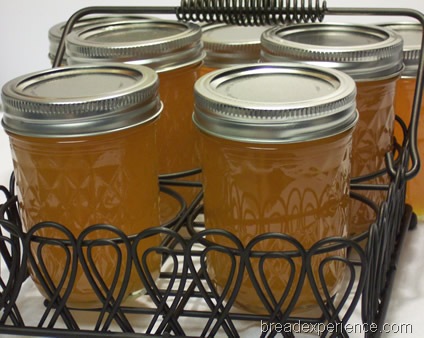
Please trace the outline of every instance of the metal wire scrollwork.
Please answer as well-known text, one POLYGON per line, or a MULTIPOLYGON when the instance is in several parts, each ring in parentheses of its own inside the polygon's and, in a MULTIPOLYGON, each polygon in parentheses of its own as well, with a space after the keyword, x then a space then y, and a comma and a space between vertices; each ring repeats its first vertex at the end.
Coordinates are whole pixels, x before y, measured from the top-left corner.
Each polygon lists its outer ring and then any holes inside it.
MULTIPOLYGON (((93 225, 76 237, 60 224, 45 222, 27 231, 23 231, 12 177, 9 189, 0 186, 6 200, 0 205, 0 252, 8 272, 0 275, 0 333, 4 333, 58 337, 144 337, 183 336, 193 331, 192 322, 201 322, 202 326, 196 326, 196 336, 211 336, 224 334, 230 337, 240 337, 240 327, 264 320, 292 325, 299 321, 303 324, 332 323, 342 328, 336 337, 349 337, 343 328, 349 320, 357 303, 362 302, 362 323, 382 325, 389 301, 398 259, 408 227, 414 225, 412 209, 404 204, 406 181, 417 173, 419 166, 416 144, 416 131, 424 74, 420 65, 411 123, 402 125, 406 140, 387 164, 391 182, 379 186, 363 184, 369 177, 356 178, 352 183, 355 190, 377 189, 387 191, 387 200, 380 206, 370 206, 378 216, 368 232, 355 238, 325 238, 307 249, 285 234, 265 234, 255 237, 245 247, 233 234, 217 229, 205 229, 202 205, 201 182, 179 182, 180 174, 160 177, 161 191, 174 197, 182 207, 177 216, 162 226, 129 236, 110 225, 93 225), (45 310, 29 314, 36 324, 30 324, 24 310, 27 305, 18 300, 29 272, 37 279, 47 298, 44 302, 45 310), (99 304, 97 309, 80 309, 67 304, 78 270, 83 274, 96 294, 99 304), (236 296, 240 295, 242 285, 248 279, 252 285, 252 294, 256 295, 265 310, 263 314, 246 313, 237 307, 236 296), (307 283, 319 309, 317 316, 298 317, 293 308, 307 283), (94 263, 96 250, 108 248, 116 255, 116 270, 111 279, 106 278, 94 263), (276 293, 265 271, 267 263, 276 261, 286 268, 287 278, 276 293), (219 286, 208 263, 214 255, 227 261, 228 278, 219 286), (325 279, 326 271, 334 265, 343 265, 343 282, 335 294, 325 279), (50 248, 59 250, 68 263, 60 269, 50 269, 42 254, 50 248), (199 194, 189 206, 173 192, 171 187, 181 185, 199 188, 199 194), (135 301, 123 301, 132 273, 139 281, 146 292, 135 301), (263 250, 255 246, 270 240, 293 245, 289 250, 263 250), (160 236, 163 242, 142 252, 143 242, 152 236, 160 236), (149 268, 149 256, 163 259, 160 273, 149 268), (42 232, 47 229, 60 233, 60 238, 47 238, 42 232), (98 232, 108 231, 111 235, 101 239, 89 237, 98 232), (227 240, 231 246, 209 240, 214 237, 227 240), (357 243, 362 237, 367 238, 366 251, 357 243), (344 250, 353 253, 352 257, 341 254, 344 250), (413 169, 407 169, 412 158, 413 169)), ((265 25, 322 21, 324 15, 402 15, 414 17, 424 25, 424 16, 415 11, 396 9, 391 10, 339 8, 328 9, 325 1, 315 0, 181 0, 181 7, 93 7, 80 10, 71 17, 62 35, 69 33, 74 23, 86 14, 109 13, 176 14, 180 20, 248 25, 265 25)), ((59 65, 64 52, 63 37, 54 64, 59 65)), ((350 196, 366 203, 359 193, 353 192, 350 196)), ((262 333, 262 337, 276 337, 277 332, 262 333)), ((326 331, 319 335, 325 337, 337 335, 326 331)), ((368 333, 366 337, 379 337, 379 334, 368 333)), ((284 337, 294 337, 293 333, 283 333, 284 337)), ((383 175, 386 170, 374 174, 383 175)))
POLYGON ((177 16, 180 20, 204 22, 208 22, 223 23, 241 25, 265 25, 308 22, 322 21, 326 7, 325 0, 321 5, 320 0, 259 0, 255 1, 243 0, 182 0, 180 6, 177 10, 177 16))
POLYGON ((9 272, 7 276, 0 275, 0 308, 2 311, 0 318, 0 323, 4 323, 9 320, 14 326, 23 326, 24 322, 22 317, 16 304, 21 288, 22 281, 26 279, 27 275, 26 270, 21 268, 21 266, 25 260, 20 239, 23 236, 19 226, 19 218, 16 206, 17 198, 8 191, 4 186, 0 186, 0 191, 3 192, 7 200, 4 204, 0 205, 0 218, 5 218, 0 221, 1 225, 0 230, 0 251, 1 257, 9 272))
MULTIPOLYGON (((400 165, 398 169, 397 174, 389 188, 388 193, 388 197, 379 210, 379 214, 375 223, 371 225, 367 245, 367 251, 369 266, 369 272, 362 299, 362 318, 364 323, 375 324, 379 327, 382 327, 386 312, 388 303, 393 285, 394 277, 397 267, 396 267, 400 252, 399 248, 402 247, 408 228, 401 225, 408 224, 413 228, 416 224, 416 216, 412 214, 411 207, 404 204, 406 187, 406 170, 409 159, 408 148, 405 148, 400 160, 400 165)), ((367 334, 366 337, 371 337, 371 334, 367 334)))

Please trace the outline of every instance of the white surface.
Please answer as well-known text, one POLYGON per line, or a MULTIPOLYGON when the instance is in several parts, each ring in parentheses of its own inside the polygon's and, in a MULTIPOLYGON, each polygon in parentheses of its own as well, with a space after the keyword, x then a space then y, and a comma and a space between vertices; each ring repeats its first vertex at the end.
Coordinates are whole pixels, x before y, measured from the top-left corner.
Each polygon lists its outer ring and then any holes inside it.
MULTIPOLYGON (((0 0, 0 86, 14 77, 49 67, 47 33, 49 28, 55 24, 65 20, 74 12, 83 7, 95 5, 126 5, 139 6, 156 5, 177 6, 179 1, 150 0, 101 1, 87 0, 16 0, 12 1, 0 0)), ((423 321, 424 299, 424 224, 420 223, 417 229, 408 233, 404 249, 400 260, 388 313, 386 319, 387 324, 412 324, 413 333, 408 334, 390 333, 382 337, 393 337, 420 338, 424 337, 424 325, 423 321)), ((348 6, 363 7, 403 7, 407 6, 424 12, 424 0, 403 1, 383 0, 328 0, 328 7, 344 7, 348 6)), ((12 166, 7 137, 1 128, 0 133, 0 184, 7 185, 12 166)), ((37 312, 37 306, 41 301, 36 291, 29 282, 25 288, 26 292, 24 297, 19 301, 24 305, 24 316, 31 319, 31 314, 37 312)), ((387 21, 387 18, 364 18, 360 17, 350 21, 387 21)), ((258 329, 249 329, 242 336, 258 337, 258 329)), ((352 318, 352 322, 359 322, 360 314, 358 310, 352 318)), ((363 337, 359 333, 350 337, 363 337)))

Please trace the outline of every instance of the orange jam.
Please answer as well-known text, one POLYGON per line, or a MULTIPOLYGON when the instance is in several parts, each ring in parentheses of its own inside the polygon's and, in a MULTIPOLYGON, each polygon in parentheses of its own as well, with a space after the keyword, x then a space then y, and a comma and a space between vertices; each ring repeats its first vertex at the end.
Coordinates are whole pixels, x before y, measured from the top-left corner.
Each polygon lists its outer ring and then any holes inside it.
MULTIPOLYGON (((193 111, 194 99, 193 93, 194 83, 200 76, 201 63, 182 68, 158 73, 160 81, 159 93, 164 106, 158 125, 158 138, 159 174, 169 174, 178 173, 195 169, 200 167, 199 160, 195 149, 197 140, 197 134, 194 126, 191 121, 193 111)), ((178 213, 180 206, 175 199, 165 194, 161 194, 160 205, 161 223, 171 219, 178 213)), ((174 186, 169 186, 175 191, 183 197, 188 206, 191 204, 196 196, 200 191, 198 188, 174 186)), ((178 180, 180 181, 201 181, 201 174, 196 174, 178 180)))
POLYGON ((200 70, 200 76, 202 76, 209 73, 210 72, 215 71, 213 70, 217 70, 220 68, 210 67, 203 65, 200 70))
MULTIPOLYGON (((53 221, 64 225, 76 237, 91 224, 110 224, 120 229, 128 236, 137 234, 144 229, 159 225, 158 189, 156 156, 154 145, 157 121, 148 124, 105 135, 75 138, 56 138, 40 139, 9 134, 11 144, 22 220, 26 230, 43 221, 53 221)), ((116 273, 117 252, 111 245, 97 247, 93 252, 96 267, 109 289, 116 273)), ((57 286, 61 279, 65 266, 66 256, 64 250, 48 244, 42 251, 42 259, 50 277, 57 286)), ((69 299, 70 304, 82 304, 98 303, 97 297, 80 266, 69 299)), ((127 295, 143 288, 134 267, 127 288, 127 295)), ((63 234, 50 228, 43 228, 34 234, 48 238, 66 239, 63 234)), ((117 237, 115 233, 104 231, 96 231, 85 239, 101 239, 117 237)), ((149 267, 153 274, 157 276, 160 266, 160 258, 149 259, 149 267)), ((160 245, 160 238, 156 236, 144 241, 145 246, 140 255, 148 248, 160 245)), ((118 285, 122 284, 125 266, 123 263, 119 276, 118 285)), ((124 263, 127 258, 127 249, 120 244, 124 263)), ((33 243, 32 248, 35 258, 38 245, 33 243)))
MULTIPOLYGON (((157 19, 149 20, 130 20, 110 22, 91 26, 69 34, 66 41, 68 62, 72 64, 99 62, 120 62, 147 66, 155 70, 159 75, 160 80, 159 93, 164 106, 163 113, 158 123, 158 151, 159 171, 160 175, 178 174, 185 171, 198 169, 199 165, 195 149, 196 138, 191 121, 193 105, 193 86, 199 76, 204 54, 201 41, 201 29, 198 25, 187 22, 157 19)), ((161 193, 160 210, 162 224, 175 217, 180 209, 179 203, 168 195, 161 193)), ((199 192, 198 188, 171 186, 171 188, 181 195, 189 205, 199 192)), ((200 181, 200 175, 195 175, 179 180, 200 181)))
MULTIPOLYGON (((379 26, 341 23, 313 23, 278 27, 274 27, 263 33, 261 40, 262 44, 261 60, 265 62, 296 60, 339 70, 344 72, 353 78, 357 85, 357 107, 359 114, 359 121, 353 135, 352 154, 352 178, 361 178, 361 184, 381 185, 389 183, 389 178, 385 172, 385 155, 393 150, 394 108, 394 98, 396 82, 402 70, 402 38, 391 30, 379 26), (383 173, 375 178, 369 179, 363 178, 378 174, 381 170, 383 173)), ((349 224, 349 234, 354 235, 367 231, 376 218, 376 214, 368 205, 353 199, 351 204, 351 218, 349 224)), ((385 191, 368 189, 359 192, 379 207, 386 198, 385 191)))
MULTIPOLYGON (((46 238, 39 241, 35 239, 30 242, 31 251, 36 265, 44 277, 40 278, 35 267, 31 265, 30 272, 41 293, 48 299, 51 295, 41 287, 42 280, 52 281, 50 287, 63 296, 67 288, 72 288, 66 304, 73 306, 99 306, 100 300, 83 270, 82 255, 87 263, 89 273, 93 275, 97 285, 103 293, 103 283, 116 299, 121 290, 123 298, 144 288, 131 260, 127 261, 130 249, 120 242, 111 239, 136 235, 148 228, 159 226, 159 192, 156 141, 158 117, 162 108, 158 95, 158 75, 148 67, 110 64, 65 67, 47 70, 21 77, 11 81, 3 87, 2 97, 5 104, 5 112, 2 123, 10 139, 21 216, 24 228, 28 232, 42 222, 59 223, 77 239, 92 225, 103 224, 110 225, 122 232, 122 236, 110 230, 98 230, 85 235, 84 240, 98 240, 92 244, 86 243, 74 261, 68 261, 75 248, 59 240, 70 240, 69 236, 50 225, 36 230, 34 235, 46 238), (73 262, 78 263, 75 281, 70 280, 71 271, 66 272, 73 262), (124 285, 125 267, 133 269, 124 285)), ((160 236, 144 239, 138 249, 139 257, 150 247, 160 245, 160 236)), ((154 279, 158 274, 161 262, 160 256, 149 256, 147 263, 154 279)))
MULTIPOLYGON (((200 130, 200 152, 204 186, 204 216, 206 229, 222 229, 234 234, 244 247, 264 234, 283 234, 297 241, 306 251, 323 238, 346 236, 349 213, 349 182, 350 178, 352 133, 357 120, 355 105, 356 88, 353 80, 341 72, 295 63, 273 63, 241 66, 209 73, 200 79, 195 86, 195 112, 192 119, 200 130), (290 91, 291 87, 305 89, 302 91, 290 91)), ((235 300, 237 305, 249 312, 268 313, 259 295, 262 291, 270 304, 277 304, 283 294, 288 291, 287 301, 280 305, 285 310, 299 282, 301 290, 295 306, 296 311, 306 311, 318 305, 307 279, 303 284, 299 281, 302 264, 300 257, 294 257, 292 262, 277 255, 299 250, 288 240, 269 238, 259 241, 251 247, 249 259, 250 269, 245 270, 235 300), (264 262, 255 255, 262 252, 269 256, 264 262), (255 286, 254 280, 258 281, 259 288, 255 286), (289 286, 291 277, 294 283, 289 286)), ((228 288, 227 299, 237 290, 236 277, 230 278, 231 267, 240 268, 240 257, 236 255, 234 263, 225 251, 213 245, 207 256, 208 274, 220 292, 228 288)), ((320 263, 329 258, 323 269, 323 277, 331 296, 337 292, 344 270, 343 265, 329 257, 345 255, 344 249, 314 255, 311 261, 312 272, 317 281, 320 263)), ((215 244, 234 249, 236 245, 221 234, 208 235, 208 240, 215 244)), ((318 288, 322 294, 322 284, 318 288)))
MULTIPOLYGON (((202 133, 202 164, 205 194, 204 198, 205 226, 209 229, 223 229, 235 234, 245 246, 253 239, 259 235, 267 233, 280 233, 289 235, 296 239, 307 249, 321 239, 334 236, 346 236, 348 219, 350 156, 352 132, 351 131, 326 139, 302 143, 274 145, 252 144, 218 139, 202 133)), ((288 262, 281 259, 269 259, 263 268, 267 283, 278 301, 285 290, 292 271, 288 262)), ((231 266, 231 260, 224 254, 212 250, 208 259, 209 273, 217 285, 221 287, 227 284, 231 266)), ((253 312, 264 312, 264 306, 256 292, 250 277, 246 271, 236 302, 240 307, 253 312)), ((275 239, 266 239, 253 246, 253 251, 264 252, 288 252, 296 249, 291 243, 275 239)), ((336 260, 326 266, 324 277, 330 294, 335 294, 344 271, 336 260)), ((308 308, 317 303, 307 280, 296 305, 297 310, 308 308)), ((326 258, 337 255, 344 256, 342 251, 328 253, 315 256, 310 265, 317 279, 319 264, 326 258)), ((302 263, 300 258, 294 258, 294 285, 291 289, 287 299, 293 298, 294 288, 298 282, 302 263)), ((251 258, 252 267, 256 278, 261 281, 259 259, 251 258)), ((211 236, 210 241, 227 246, 231 245, 219 236, 211 236)), ((265 291, 264 282, 260 281, 261 288, 265 291)))
MULTIPOLYGON (((395 119, 394 101, 396 86, 397 76, 386 80, 374 81, 356 81, 357 89, 357 107, 359 114, 359 120, 353 136, 352 153, 352 177, 359 177, 386 169, 385 162, 385 155, 393 150, 394 119, 395 119)), ((375 221, 376 215, 374 211, 365 204, 353 199, 351 202, 351 217, 349 229, 350 235, 359 234, 368 230, 370 224, 375 221)), ((377 190, 366 190, 359 193, 367 198, 378 206, 386 199, 386 192, 377 190)), ((385 174, 363 182, 368 184, 389 184, 389 176, 385 174)))
MULTIPOLYGON (((408 125, 410 121, 414 97, 416 81, 416 78, 412 77, 402 77, 398 82, 396 87, 395 108, 397 114, 401 117, 404 122, 408 125)), ((424 173, 422 169, 407 186, 406 195, 406 202, 410 204, 420 220, 424 220, 424 200, 422 195, 424 190, 424 173)), ((420 159, 424 159, 424 124, 421 117, 418 126, 418 135, 417 142, 420 159)), ((404 136, 401 128, 395 128, 395 135, 399 143, 402 143, 404 136)), ((424 99, 421 105, 421 112, 424 112, 424 99)))
MULTIPOLYGON (((403 39, 403 59, 405 67, 402 72, 402 76, 397 82, 395 98, 395 111, 405 124, 407 128, 410 126, 416 84, 416 80, 421 52, 422 36, 422 24, 414 22, 391 22, 383 25, 399 34, 403 39)), ((421 169, 412 180, 407 182, 406 197, 406 202, 411 205, 419 220, 424 220, 424 201, 422 197, 422 192, 424 188, 424 173, 421 169)), ((421 103, 419 120, 418 125, 417 141, 418 153, 421 160, 424 158, 424 124, 422 116, 424 104, 424 99, 421 103)), ((405 137, 404 133, 400 125, 395 124, 395 136, 398 143, 402 145, 405 137)))

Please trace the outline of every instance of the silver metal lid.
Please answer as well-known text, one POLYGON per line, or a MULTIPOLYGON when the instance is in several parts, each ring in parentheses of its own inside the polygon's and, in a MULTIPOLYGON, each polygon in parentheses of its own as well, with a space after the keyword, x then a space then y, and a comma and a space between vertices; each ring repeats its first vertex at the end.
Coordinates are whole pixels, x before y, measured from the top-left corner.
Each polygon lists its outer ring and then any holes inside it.
POLYGON ((261 40, 262 47, 261 60, 269 62, 295 60, 336 69, 346 72, 356 80, 371 80, 393 76, 400 72, 403 68, 402 57, 402 38, 391 30, 382 27, 367 25, 332 23, 312 23, 287 26, 276 26, 263 33, 261 40))
POLYGON ((158 94, 158 76, 151 68, 121 64, 96 64, 55 68, 22 76, 10 81, 3 86, 2 97, 5 111, 2 122, 6 131, 20 135, 52 138, 69 137, 102 134, 124 129, 148 122, 159 116, 162 106, 158 94))
POLYGON ((260 49, 261 51, 260 40, 261 34, 271 26, 246 26, 230 25, 221 23, 219 24, 210 24, 202 27, 202 39, 206 53, 205 61, 205 65, 212 67, 221 68, 234 65, 258 62, 260 58, 260 49))
MULTIPOLYGON (((133 15, 124 16, 120 15, 103 15, 101 16, 92 16, 83 18, 75 23, 72 30, 77 31, 85 28, 91 25, 101 24, 103 23, 117 21, 141 19, 139 20, 148 19, 152 17, 133 15)), ((56 24, 50 28, 48 32, 49 46, 49 57, 52 61, 54 59, 65 27, 67 22, 65 21, 56 24)), ((63 57, 66 59, 66 56, 63 57)))
POLYGON ((423 33, 421 24, 413 22, 399 22, 397 23, 389 23, 381 24, 382 27, 388 28, 393 30, 401 36, 403 40, 403 59, 405 66, 405 68, 402 74, 405 76, 416 76, 418 69, 422 38, 423 33))
POLYGON ((356 109, 356 86, 352 78, 346 74, 335 70, 299 63, 292 62, 288 63, 266 63, 232 67, 211 72, 201 77, 195 84, 195 108, 192 120, 200 130, 218 137, 237 141, 259 143, 293 143, 314 140, 338 134, 351 128, 356 124, 358 117, 356 109))
POLYGON ((116 22, 91 26, 86 29, 70 33, 66 39, 66 44, 68 56, 68 62, 73 64, 97 61, 107 61, 133 63, 151 67, 158 71, 164 71, 200 62, 204 58, 203 46, 201 40, 201 27, 195 24, 187 22, 161 20, 127 21, 116 22))

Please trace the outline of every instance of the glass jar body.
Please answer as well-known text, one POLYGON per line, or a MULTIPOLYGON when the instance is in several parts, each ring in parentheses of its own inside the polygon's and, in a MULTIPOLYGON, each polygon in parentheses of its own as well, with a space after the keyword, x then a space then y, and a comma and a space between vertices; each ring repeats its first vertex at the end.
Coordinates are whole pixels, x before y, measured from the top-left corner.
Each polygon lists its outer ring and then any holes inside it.
MULTIPOLYGON (((158 124, 158 152, 159 174, 175 174, 200 168, 199 158, 196 151, 197 135, 195 128, 192 122, 192 118, 194 102, 194 84, 200 76, 200 71, 202 62, 176 69, 158 73, 160 82, 159 91, 160 96, 163 103, 163 109, 158 124)), ((176 200, 165 194, 161 194, 160 208, 161 220, 162 223, 171 220, 178 212, 180 207, 176 200)), ((183 197, 187 205, 191 204, 198 193, 200 189, 193 187, 182 187, 175 186, 170 187, 183 197)), ((179 180, 197 181, 201 181, 201 174, 195 174, 179 180)))
MULTIPOLYGON (((416 82, 416 77, 401 77, 397 83, 395 101, 395 109, 396 113, 406 124, 408 126, 410 122, 411 118, 416 82)), ((412 206, 419 219, 420 220, 424 220, 424 201, 422 197, 422 193, 424 188, 424 173, 421 169, 418 174, 407 184, 406 195, 406 202, 412 206)), ((418 124, 418 134, 417 143, 419 155, 421 159, 424 158, 424 124, 421 117, 418 124)), ((398 142, 402 144, 404 136, 401 128, 395 127, 395 136, 398 142)), ((423 100, 420 108, 422 114, 424 107, 424 102, 423 100)))
MULTIPOLYGON (((396 86, 397 76, 382 80, 356 81, 357 89, 357 109, 359 113, 359 119, 353 135, 352 148, 352 177, 359 177, 369 175, 385 169, 385 157, 386 153, 393 151, 394 119, 395 119, 394 101, 396 86)), ((374 211, 365 204, 352 199, 351 206, 351 218, 349 226, 349 232, 353 235, 362 233, 369 230, 369 226, 376 220, 376 215, 374 211)), ((386 191, 368 190, 359 192, 378 206, 386 199, 386 191)), ((364 183, 377 184, 385 184, 389 183, 389 178, 387 174, 383 174, 369 180, 365 180, 364 183)))
MULTIPOLYGON (((56 222, 67 228, 77 238, 88 226, 96 224, 110 224, 121 230, 128 236, 137 234, 145 229, 159 225, 159 192, 156 150, 156 130, 157 120, 126 129, 96 136, 89 136, 58 138, 48 138, 21 136, 9 133, 21 214, 24 227, 28 230, 40 222, 56 222)), ((134 267, 127 285, 123 285, 123 273, 129 252, 123 244, 93 246, 91 254, 93 263, 107 287, 111 288, 117 272, 119 276, 115 288, 114 297, 122 288, 126 287, 126 296, 143 288, 134 267), (122 253, 123 264, 119 265, 119 255, 116 248, 122 253)), ((77 272, 67 304, 86 307, 97 306, 100 302, 85 274, 79 262, 77 272)), ((66 267, 66 254, 63 248, 53 245, 45 245, 42 249, 42 263, 55 286, 59 285, 66 267)), ((66 239, 64 233, 47 226, 36 231, 35 235, 57 240, 66 239)), ((114 232, 103 230, 90 233, 85 239, 89 240, 105 240, 117 237, 114 232)), ((161 259, 152 257, 148 261, 149 268, 153 275, 158 275, 161 259)), ((145 246, 139 249, 140 256, 149 247, 159 245, 161 239, 157 236, 144 241, 145 246)), ((40 291, 48 298, 33 270, 32 276, 40 291)), ((38 243, 33 243, 31 249, 33 255, 37 258, 38 243)), ((67 275, 63 289, 68 286, 69 280, 67 275)))
POLYGON ((215 67, 204 64, 201 68, 200 71, 200 76, 206 75, 207 74, 215 70, 217 70, 220 68, 216 67, 215 67))
MULTIPOLYGON (((159 175, 168 175, 177 174, 199 168, 199 160, 195 149, 196 145, 196 137, 195 128, 192 124, 192 117, 194 101, 194 97, 193 88, 196 81, 200 76, 200 72, 202 65, 202 61, 180 67, 176 66, 167 70, 156 70, 159 78, 159 93, 163 106, 162 112, 157 124, 157 143, 158 169, 159 175)), ((180 203, 173 197, 168 194, 160 193, 160 216, 161 224, 168 222, 176 217, 181 208, 180 203)), ((184 200, 187 205, 191 203, 199 192, 199 188, 183 186, 172 186, 171 189, 178 193, 184 200)), ((190 181, 201 181, 201 174, 198 174, 179 179, 181 181, 185 180, 190 181)), ((140 61, 133 60, 127 64, 137 65, 140 61)), ((96 60, 85 59, 85 62, 92 63, 96 60)), ((78 64, 78 60, 70 59, 73 64, 78 64)), ((97 60, 98 63, 107 62, 107 60, 97 60)))
MULTIPOLYGON (((352 129, 344 133, 320 140, 289 144, 253 144, 220 139, 201 132, 201 161, 203 170, 205 227, 209 229, 224 229, 235 235, 245 247, 255 237, 268 233, 286 234, 297 239, 306 250, 323 238, 346 235, 349 215, 349 182, 350 178, 352 129)), ((260 258, 255 258, 251 255, 249 263, 262 291, 268 286, 276 300, 289 288, 288 299, 293 297, 302 264, 300 257, 293 258, 294 268, 284 259, 268 259, 261 268, 260 258), (289 280, 292 273, 293 285, 289 286, 289 280), (261 270, 264 274, 266 282, 260 277, 261 270)), ((236 304, 249 312, 260 313, 268 313, 249 275, 245 270, 241 286, 236 297, 236 304)), ((232 264, 228 256, 224 252, 212 250, 209 254, 207 264, 209 275, 218 288, 222 290, 227 284, 232 264)), ((254 252, 282 253, 297 249, 290 242, 276 239, 263 239, 251 247, 254 252)), ((344 269, 338 262, 333 261, 324 268, 324 277, 331 295, 336 293, 344 269)), ((310 284, 306 280, 296 304, 296 310, 303 311, 317 306, 310 284)), ((314 276, 318 276, 319 263, 328 256, 344 255, 344 250, 340 250, 336 253, 322 254, 313 257, 311 264, 314 276)), ((208 238, 211 242, 226 246, 234 246, 222 236, 215 235, 208 238)), ((235 285, 231 285, 229 294, 233 293, 235 285)), ((269 296, 264 296, 272 303, 269 296)), ((288 306, 285 301, 282 307, 288 306)))

